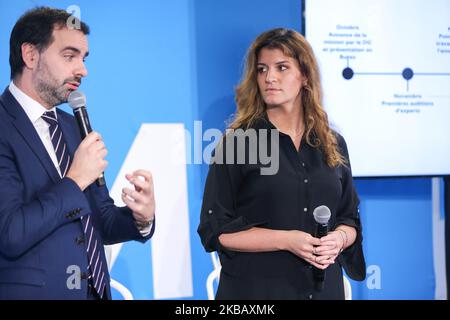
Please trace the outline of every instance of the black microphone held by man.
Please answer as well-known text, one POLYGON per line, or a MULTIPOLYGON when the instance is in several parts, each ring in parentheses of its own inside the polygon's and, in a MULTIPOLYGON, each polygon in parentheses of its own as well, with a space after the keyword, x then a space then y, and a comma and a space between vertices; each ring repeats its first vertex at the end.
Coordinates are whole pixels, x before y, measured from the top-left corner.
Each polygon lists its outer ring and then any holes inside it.
MULTIPOLYGON (((78 91, 72 91, 68 97, 68 102, 69 106, 73 109, 74 115, 78 124, 81 136, 83 140, 92 130, 86 108, 86 96, 82 92, 78 91)), ((103 172, 96 181, 97 186, 103 186, 106 184, 103 172)))

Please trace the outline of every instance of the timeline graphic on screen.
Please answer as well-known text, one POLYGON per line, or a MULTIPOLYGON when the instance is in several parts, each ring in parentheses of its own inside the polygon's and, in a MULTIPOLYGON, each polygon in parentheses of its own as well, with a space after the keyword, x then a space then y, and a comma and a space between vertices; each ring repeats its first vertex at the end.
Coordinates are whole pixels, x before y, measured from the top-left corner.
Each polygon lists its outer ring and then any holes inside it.
POLYGON ((328 113, 332 127, 345 137, 349 149, 353 175, 357 177, 412 176, 437 176, 450 174, 450 0, 305 0, 305 35, 313 48, 319 63, 324 94, 324 106, 328 113))

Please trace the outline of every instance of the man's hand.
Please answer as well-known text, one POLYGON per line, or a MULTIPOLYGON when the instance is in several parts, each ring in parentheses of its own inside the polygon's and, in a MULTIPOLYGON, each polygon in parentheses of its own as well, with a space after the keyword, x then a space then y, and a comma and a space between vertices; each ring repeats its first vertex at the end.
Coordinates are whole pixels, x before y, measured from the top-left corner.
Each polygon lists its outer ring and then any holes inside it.
POLYGON ((71 178, 83 191, 98 178, 107 166, 108 162, 104 159, 107 154, 107 150, 99 133, 95 132, 91 132, 80 144, 76 151, 71 165, 65 177, 71 178))
POLYGON ((126 177, 129 182, 134 185, 135 190, 128 188, 122 188, 122 201, 132 210, 134 219, 140 224, 146 225, 154 219, 155 209, 154 189, 152 176, 150 172, 143 170, 138 170, 130 174, 126 174, 126 177))

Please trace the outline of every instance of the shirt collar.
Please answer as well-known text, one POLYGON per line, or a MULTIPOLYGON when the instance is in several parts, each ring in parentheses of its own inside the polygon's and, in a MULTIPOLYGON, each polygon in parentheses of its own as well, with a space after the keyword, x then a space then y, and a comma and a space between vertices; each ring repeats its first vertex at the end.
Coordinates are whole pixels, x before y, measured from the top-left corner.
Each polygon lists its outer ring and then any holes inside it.
MULTIPOLYGON (((254 128, 257 129, 262 129, 273 130, 273 129, 277 130, 280 136, 284 136, 288 137, 290 136, 278 130, 275 126, 269 119, 267 113, 268 112, 264 112, 262 116, 255 121, 254 128)), ((312 142, 313 140, 317 138, 317 133, 316 135, 315 130, 312 130, 310 137, 312 142)), ((306 135, 303 135, 302 140, 306 140, 306 135)))
POLYGON ((56 115, 56 108, 54 107, 49 110, 23 92, 23 91, 16 86, 12 80, 9 86, 9 90, 14 97, 18 102, 24 110, 31 122, 34 123, 39 119, 40 119, 43 114, 48 111, 54 111, 56 115))
POLYGON ((266 112, 264 112, 261 116, 256 119, 251 127, 255 129, 266 129, 270 130, 273 129, 277 129, 269 120, 266 112))

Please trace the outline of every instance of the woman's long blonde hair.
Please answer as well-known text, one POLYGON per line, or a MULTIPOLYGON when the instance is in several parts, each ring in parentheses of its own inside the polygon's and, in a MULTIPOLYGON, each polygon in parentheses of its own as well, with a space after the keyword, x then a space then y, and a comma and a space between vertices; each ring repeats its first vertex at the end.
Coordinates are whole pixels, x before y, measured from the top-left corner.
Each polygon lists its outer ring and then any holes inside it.
POLYGON ((338 150, 337 140, 329 126, 328 117, 322 106, 322 93, 319 70, 312 48, 301 34, 292 30, 280 28, 270 30, 259 35, 248 50, 243 78, 241 82, 236 89, 236 95, 237 111, 234 119, 230 125, 230 129, 242 128, 247 129, 253 125, 255 121, 264 117, 266 106, 259 91, 257 83, 257 68, 258 56, 262 48, 279 49, 286 55, 297 60, 299 64, 301 72, 307 80, 306 84, 301 88, 301 102, 304 112, 306 142, 313 147, 320 147, 324 155, 326 163, 331 167, 347 163, 345 159, 338 150))

